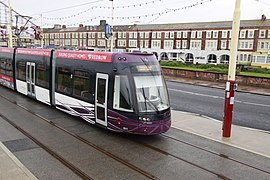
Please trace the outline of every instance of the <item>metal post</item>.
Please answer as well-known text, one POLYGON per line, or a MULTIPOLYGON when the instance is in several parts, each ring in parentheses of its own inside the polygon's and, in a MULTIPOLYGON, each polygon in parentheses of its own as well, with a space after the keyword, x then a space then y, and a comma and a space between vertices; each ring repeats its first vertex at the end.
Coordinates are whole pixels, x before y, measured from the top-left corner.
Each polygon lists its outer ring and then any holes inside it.
POLYGON ((234 94, 234 93, 236 89, 235 79, 236 69, 236 62, 238 46, 240 22, 240 15, 241 11, 240 7, 241 3, 241 0, 236 0, 232 28, 232 35, 231 44, 230 57, 228 75, 228 80, 226 84, 225 97, 224 113, 223 132, 223 137, 230 137, 231 135, 232 116, 233 114, 234 94))
POLYGON ((43 17, 41 13, 40 15, 41 21, 40 28, 41 32, 41 36, 39 37, 41 37, 40 42, 41 48, 43 48, 43 26, 42 28, 43 24, 43 17))
POLYGON ((111 44, 110 51, 113 52, 113 44, 114 38, 113 31, 113 27, 114 13, 114 0, 109 0, 112 1, 112 12, 111 27, 111 44))
POLYGON ((11 47, 12 49, 13 45, 12 32, 12 24, 11 9, 10 0, 8 0, 8 27, 7 25, 8 29, 8 34, 9 32, 8 39, 9 39, 8 43, 8 47, 11 47))

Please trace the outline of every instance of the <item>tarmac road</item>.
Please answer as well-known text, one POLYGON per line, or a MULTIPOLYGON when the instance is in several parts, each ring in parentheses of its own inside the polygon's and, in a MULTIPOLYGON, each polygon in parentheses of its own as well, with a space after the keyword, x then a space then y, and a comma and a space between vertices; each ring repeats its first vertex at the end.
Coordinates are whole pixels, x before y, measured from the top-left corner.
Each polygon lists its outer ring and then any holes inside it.
MULTIPOLYGON (((219 120, 223 120, 224 104, 225 89, 214 88, 202 86, 193 85, 179 82, 167 81, 168 91, 169 89, 170 102, 173 110, 177 110, 195 113, 211 117, 219 120)), ((236 92, 235 97, 234 109, 233 118, 233 124, 253 128, 263 130, 270 131, 270 96, 240 92, 236 92)))

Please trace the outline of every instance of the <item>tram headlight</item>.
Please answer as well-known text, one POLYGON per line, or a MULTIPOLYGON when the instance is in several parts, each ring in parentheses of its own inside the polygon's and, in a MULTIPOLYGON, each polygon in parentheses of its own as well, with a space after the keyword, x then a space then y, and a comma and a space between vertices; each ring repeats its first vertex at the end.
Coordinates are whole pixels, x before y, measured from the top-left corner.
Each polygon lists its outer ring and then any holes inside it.
POLYGON ((139 117, 139 120, 141 121, 148 122, 152 120, 148 117, 139 117))

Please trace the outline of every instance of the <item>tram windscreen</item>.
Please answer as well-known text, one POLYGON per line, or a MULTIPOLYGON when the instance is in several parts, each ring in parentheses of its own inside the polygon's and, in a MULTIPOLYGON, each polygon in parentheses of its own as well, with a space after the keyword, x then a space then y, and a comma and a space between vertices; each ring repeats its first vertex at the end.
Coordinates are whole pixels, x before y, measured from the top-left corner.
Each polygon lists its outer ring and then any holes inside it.
POLYGON ((169 103, 168 96, 164 80, 161 75, 154 75, 150 76, 134 76, 134 78, 136 89, 136 95, 138 103, 139 111, 142 112, 156 112, 164 110, 168 108, 169 107, 169 103))

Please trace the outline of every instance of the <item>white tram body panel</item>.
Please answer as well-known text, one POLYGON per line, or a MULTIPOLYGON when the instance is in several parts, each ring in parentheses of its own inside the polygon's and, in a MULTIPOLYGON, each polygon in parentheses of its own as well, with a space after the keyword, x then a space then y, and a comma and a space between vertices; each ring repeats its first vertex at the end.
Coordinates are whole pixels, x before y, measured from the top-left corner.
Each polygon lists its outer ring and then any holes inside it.
POLYGON ((89 122, 93 124, 95 123, 94 118, 95 118, 94 113, 94 105, 71 97, 66 95, 61 94, 56 92, 55 95, 55 104, 56 108, 72 115, 77 116, 78 116, 89 122))
POLYGON ((27 95, 27 83, 23 81, 16 79, 16 87, 17 91, 25 95, 27 95))

